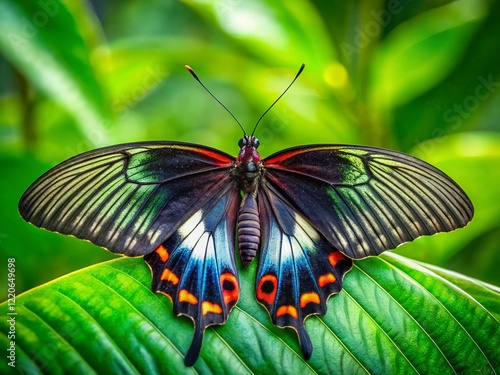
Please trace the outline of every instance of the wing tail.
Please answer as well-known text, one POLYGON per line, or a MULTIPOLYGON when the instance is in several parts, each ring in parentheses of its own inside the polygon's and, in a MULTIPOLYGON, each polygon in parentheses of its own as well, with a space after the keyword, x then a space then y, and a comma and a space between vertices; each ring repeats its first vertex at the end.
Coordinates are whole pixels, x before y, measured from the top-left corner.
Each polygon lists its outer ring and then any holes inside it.
POLYGON ((237 270, 234 255, 234 235, 236 219, 240 198, 239 193, 230 186, 228 186, 198 210, 152 253, 144 256, 152 271, 153 279, 153 290, 167 295, 173 303, 175 314, 188 316, 193 320, 195 327, 194 337, 185 359, 186 365, 194 364, 199 355, 205 329, 211 325, 224 324, 239 297, 239 287, 237 270))
POLYGON ((315 229, 273 188, 264 186, 259 193, 259 210, 263 237, 267 239, 262 245, 256 284, 256 298, 269 312, 275 326, 293 328, 297 333, 303 354, 307 359, 312 355, 312 344, 303 322, 307 317, 314 314, 324 315, 327 309, 326 302, 331 295, 340 292, 344 275, 352 268, 352 261, 338 251, 315 229))

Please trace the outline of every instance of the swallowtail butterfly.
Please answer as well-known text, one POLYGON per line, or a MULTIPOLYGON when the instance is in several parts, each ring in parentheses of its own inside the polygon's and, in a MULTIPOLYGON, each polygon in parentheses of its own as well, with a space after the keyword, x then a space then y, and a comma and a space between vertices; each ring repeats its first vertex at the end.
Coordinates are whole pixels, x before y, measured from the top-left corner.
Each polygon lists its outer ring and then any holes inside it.
MULTIPOLYGON (((344 275, 352 268, 352 260, 376 255, 424 235, 450 231, 466 225, 473 217, 473 207, 467 196, 457 184, 441 171, 423 161, 402 153, 374 147, 332 144, 311 145, 289 148, 262 159, 258 152, 259 141, 254 135, 259 120, 250 135, 245 134, 238 144, 240 151, 236 157, 206 146, 187 143, 164 141, 139 142, 106 147, 78 155, 56 166, 33 183, 20 199, 19 208, 22 217, 36 226, 90 241, 113 252, 130 256, 143 256, 152 271, 152 289, 166 295, 172 300, 175 313, 189 316, 194 322, 194 337, 185 358, 186 365, 193 365, 199 355, 206 326, 224 323, 238 300, 240 287, 235 259, 235 246, 239 251, 243 265, 248 265, 258 253, 258 267, 255 286, 256 299, 268 310, 274 324, 280 327, 291 327, 297 332, 304 358, 310 358, 313 348, 304 326, 305 319, 312 314, 325 315, 328 297, 341 291, 344 275)), ((287 91, 303 70, 303 64, 294 80, 274 103, 287 91)), ((187 67, 196 79, 203 85, 191 68, 187 67)))

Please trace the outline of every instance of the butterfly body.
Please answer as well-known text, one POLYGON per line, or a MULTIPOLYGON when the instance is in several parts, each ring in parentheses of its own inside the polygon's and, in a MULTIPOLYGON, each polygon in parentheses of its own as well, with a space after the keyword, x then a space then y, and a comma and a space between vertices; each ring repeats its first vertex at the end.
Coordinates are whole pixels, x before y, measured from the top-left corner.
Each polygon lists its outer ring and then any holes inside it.
POLYGON ((251 193, 245 195, 241 204, 238 215, 238 231, 237 235, 238 247, 242 262, 246 266, 250 264, 256 255, 259 247, 261 234, 260 227, 260 220, 257 205, 256 195, 251 193))
POLYGON ((241 259, 244 265, 249 265, 256 255, 260 241, 260 220, 258 212, 257 201, 258 186, 261 176, 264 172, 262 164, 262 159, 257 150, 260 143, 256 137, 246 135, 239 142, 240 151, 236 160, 233 175, 237 187, 244 195, 239 209, 237 226, 238 228, 238 248, 240 252, 241 259))

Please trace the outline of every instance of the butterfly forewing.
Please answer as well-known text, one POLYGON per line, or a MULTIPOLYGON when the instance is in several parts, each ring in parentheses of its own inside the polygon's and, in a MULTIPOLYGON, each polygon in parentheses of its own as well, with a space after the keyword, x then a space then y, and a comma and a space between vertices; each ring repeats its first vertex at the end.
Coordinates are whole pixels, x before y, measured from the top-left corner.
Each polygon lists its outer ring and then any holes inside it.
POLYGON ((304 320, 311 314, 325 314, 328 297, 341 291, 343 276, 352 268, 352 261, 334 248, 319 232, 308 223, 278 191, 264 182, 259 190, 259 207, 262 235, 266 240, 262 244, 256 281, 256 297, 268 310, 275 325, 282 327, 292 327, 297 331, 304 356, 308 359, 312 352, 312 345, 304 326, 304 320))
POLYGON ((39 178, 25 193, 19 202, 19 210, 23 218, 37 226, 91 241, 114 252, 135 256, 149 253, 174 232, 176 228, 229 183, 229 169, 234 161, 233 157, 209 148, 187 144, 164 142, 148 142, 107 147, 79 155, 60 164, 39 178))
POLYGON ((339 145, 317 145, 284 150, 264 159, 266 181, 282 193, 293 206, 336 248, 351 258, 357 259, 378 254, 424 235, 453 230, 466 225, 473 217, 473 207, 469 199, 458 185, 441 171, 422 161, 402 153, 371 147, 339 145))

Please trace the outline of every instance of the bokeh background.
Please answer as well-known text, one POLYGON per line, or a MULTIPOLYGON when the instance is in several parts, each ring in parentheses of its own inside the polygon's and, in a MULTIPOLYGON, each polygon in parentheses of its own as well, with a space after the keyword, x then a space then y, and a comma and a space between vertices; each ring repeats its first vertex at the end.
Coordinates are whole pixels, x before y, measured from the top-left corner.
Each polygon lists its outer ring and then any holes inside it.
MULTIPOLYGON (((298 81, 262 121, 257 132, 263 156, 290 146, 314 143, 343 143, 379 146, 406 152, 434 164, 455 179, 471 197, 476 209, 475 218, 464 230, 427 237, 401 247, 395 251, 415 259, 439 266, 500 286, 500 204, 499 200, 500 164, 500 1, 484 0, 289 1, 255 0, 114 1, 0 0, 0 267, 7 268, 7 258, 16 258, 18 293, 113 256, 106 251, 83 241, 41 230, 22 221, 16 208, 23 191, 40 175, 58 163, 74 155, 100 146, 143 140, 176 140, 204 144, 235 154, 241 131, 232 118, 206 93, 183 67, 189 63, 204 82, 250 131, 261 114, 282 92, 304 61, 306 69, 298 81)), ((6 280, 1 279, 0 300, 6 299, 6 280)))

